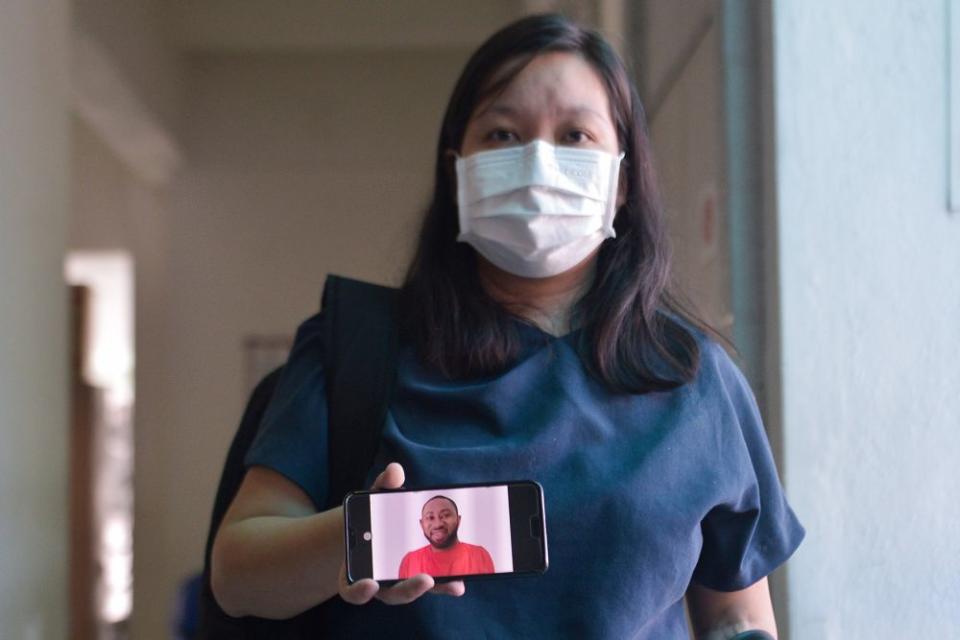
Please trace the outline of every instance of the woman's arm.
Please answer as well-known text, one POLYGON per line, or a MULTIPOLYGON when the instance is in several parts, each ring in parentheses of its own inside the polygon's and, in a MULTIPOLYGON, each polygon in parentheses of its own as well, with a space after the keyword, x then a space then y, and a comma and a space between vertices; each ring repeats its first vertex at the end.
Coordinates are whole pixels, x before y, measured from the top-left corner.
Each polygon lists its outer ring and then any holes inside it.
POLYGON ((342 512, 339 508, 317 513, 309 497, 297 486, 278 473, 265 467, 252 467, 248 471, 216 535, 211 557, 211 581, 214 594, 223 610, 231 616, 254 615, 278 619, 290 617, 332 597, 337 591, 337 579, 342 552, 342 512))
MULTIPOLYGON (((211 580, 214 594, 222 609, 231 616, 253 615, 264 618, 281 619, 291 617, 329 599, 339 593, 348 603, 361 604, 375 597, 389 604, 400 604, 412 601, 429 590, 450 595, 463 594, 463 582, 453 582, 435 586, 432 578, 421 574, 382 591, 374 580, 361 580, 349 586, 346 582, 343 567, 343 515, 340 507, 317 513, 311 500, 300 488, 280 474, 265 467, 254 466, 250 468, 216 535, 212 553, 211 580)), ((401 465, 391 464, 377 479, 373 488, 397 488, 403 485, 404 474, 401 465)))
POLYGON ((717 591, 691 583, 686 595, 689 613, 695 637, 699 640, 724 640, 746 630, 762 630, 777 638, 776 624, 767 579, 763 578, 747 588, 738 591, 728 592, 717 591))

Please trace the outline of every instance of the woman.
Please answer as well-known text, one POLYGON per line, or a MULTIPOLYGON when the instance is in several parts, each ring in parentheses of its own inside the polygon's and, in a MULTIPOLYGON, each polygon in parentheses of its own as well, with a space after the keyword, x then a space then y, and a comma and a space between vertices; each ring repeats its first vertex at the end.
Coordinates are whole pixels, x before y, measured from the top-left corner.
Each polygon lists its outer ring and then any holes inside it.
POLYGON ((319 362, 322 317, 303 323, 291 358, 314 358, 312 380, 283 380, 280 385, 302 385, 299 403, 310 407, 272 407, 247 461, 250 468, 215 540, 212 583, 219 602, 230 614, 286 618, 336 596, 358 606, 330 621, 330 635, 423 637, 688 638, 683 603, 687 599, 696 636, 727 638, 747 628, 777 633, 765 577, 797 548, 804 532, 784 500, 752 394, 738 370, 669 295, 666 241, 640 102, 620 60, 602 38, 557 16, 535 16, 518 21, 494 35, 472 56, 454 90, 442 126, 437 155, 435 191, 402 292, 403 347, 399 355, 397 390, 390 407, 375 468, 374 487, 424 486, 525 477, 540 481, 545 490, 552 568, 542 577, 478 582, 437 584, 422 574, 383 590, 370 579, 348 585, 343 577, 342 510, 315 511, 325 502, 324 392, 319 362))

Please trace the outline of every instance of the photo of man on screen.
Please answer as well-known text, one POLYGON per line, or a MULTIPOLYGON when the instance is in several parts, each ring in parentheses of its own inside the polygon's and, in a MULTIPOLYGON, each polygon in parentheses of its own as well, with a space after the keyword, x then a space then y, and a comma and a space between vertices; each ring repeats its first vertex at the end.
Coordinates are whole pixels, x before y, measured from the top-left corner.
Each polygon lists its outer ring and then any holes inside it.
POLYGON ((429 544, 419 549, 407 553, 402 559, 399 570, 399 579, 405 579, 420 573, 425 573, 435 577, 468 575, 495 572, 494 566, 491 556, 484 547, 460 541, 457 535, 461 520, 457 504, 451 499, 441 494, 431 498, 423 505, 419 522, 429 544))

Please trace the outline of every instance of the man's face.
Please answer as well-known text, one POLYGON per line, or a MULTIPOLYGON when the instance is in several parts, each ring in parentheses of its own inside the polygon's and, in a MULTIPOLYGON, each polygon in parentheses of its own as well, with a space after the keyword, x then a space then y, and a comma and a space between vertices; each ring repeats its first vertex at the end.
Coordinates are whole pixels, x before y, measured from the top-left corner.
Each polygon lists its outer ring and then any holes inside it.
POLYGON ((460 518, 457 514, 454 506, 449 500, 442 498, 434 498, 424 505, 420 522, 423 532, 430 544, 436 548, 446 548, 457 542, 457 532, 460 522, 460 518))

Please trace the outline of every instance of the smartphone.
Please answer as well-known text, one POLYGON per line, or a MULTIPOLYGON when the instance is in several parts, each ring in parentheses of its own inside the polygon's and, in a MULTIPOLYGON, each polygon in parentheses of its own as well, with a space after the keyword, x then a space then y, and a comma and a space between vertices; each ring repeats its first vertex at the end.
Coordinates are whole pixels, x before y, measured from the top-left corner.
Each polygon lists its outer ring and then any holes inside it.
POLYGON ((371 578, 387 585, 420 573, 428 573, 438 582, 496 576, 542 574, 548 567, 546 528, 542 487, 535 481, 504 482, 407 489, 351 492, 344 499, 344 512, 347 580, 351 583, 364 578, 371 578))

